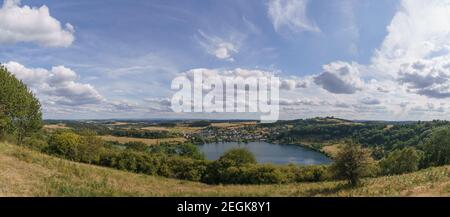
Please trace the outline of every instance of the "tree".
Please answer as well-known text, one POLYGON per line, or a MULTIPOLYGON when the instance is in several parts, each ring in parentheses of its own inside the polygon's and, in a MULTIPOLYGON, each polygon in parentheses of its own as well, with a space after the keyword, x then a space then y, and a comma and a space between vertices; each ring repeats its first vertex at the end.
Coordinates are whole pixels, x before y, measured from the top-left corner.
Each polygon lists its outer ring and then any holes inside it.
POLYGON ((5 67, 0 65, 0 136, 2 137, 8 134, 15 135, 18 143, 20 145, 25 137, 41 129, 42 125, 42 114, 40 104, 36 97, 34 95, 23 82, 15 78, 5 67))
POLYGON ((81 162, 97 164, 100 160, 101 153, 103 148, 104 148, 104 140, 103 140, 97 136, 96 132, 89 130, 87 130, 82 132, 81 136, 82 140, 81 144, 79 144, 79 157, 81 162))
POLYGON ((219 161, 224 162, 228 162, 233 166, 240 166, 246 164, 253 164, 257 163, 254 155, 248 150, 244 148, 233 148, 224 153, 218 160, 219 161))
POLYGON ((450 164, 450 129, 447 127, 441 127, 433 130, 429 139, 424 143, 423 148, 424 154, 423 165, 427 167, 432 166, 439 166, 443 165, 450 164))
POLYGON ((392 152, 386 157, 381 160, 379 164, 380 165, 381 173, 385 175, 390 175, 407 173, 416 171, 420 162, 420 156, 416 149, 411 147, 408 147, 400 150, 396 150, 392 152))
POLYGON ((143 152, 148 151, 149 148, 148 145, 142 142, 136 141, 130 141, 132 142, 128 142, 124 144, 126 147, 126 149, 130 150, 139 151, 143 152))
POLYGON ((347 144, 339 151, 331 168, 337 178, 344 179, 348 180, 351 186, 355 186, 359 184, 362 177, 370 175, 372 171, 373 160, 370 155, 367 151, 361 148, 361 146, 351 142, 347 144))
POLYGON ((229 183, 234 181, 236 177, 229 177, 235 170, 239 170, 239 168, 247 165, 256 164, 256 160, 254 156, 251 152, 246 149, 242 148, 235 148, 226 152, 217 160, 209 164, 207 167, 205 175, 202 179, 204 182, 213 184, 220 183, 229 183))

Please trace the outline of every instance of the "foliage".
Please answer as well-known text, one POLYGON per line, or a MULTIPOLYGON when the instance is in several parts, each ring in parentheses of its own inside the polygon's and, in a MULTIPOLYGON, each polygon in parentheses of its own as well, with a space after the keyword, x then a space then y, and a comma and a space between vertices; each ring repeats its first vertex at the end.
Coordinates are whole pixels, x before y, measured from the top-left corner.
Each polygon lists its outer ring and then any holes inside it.
POLYGON ((282 173, 286 174, 287 176, 288 182, 292 183, 301 182, 315 182, 329 180, 333 179, 329 171, 329 166, 325 165, 313 165, 303 166, 289 165, 286 167, 282 167, 282 173))
POLYGON ((39 101, 23 82, 15 78, 15 76, 8 72, 6 68, 0 65, 0 138, 4 137, 7 134, 12 134, 16 136, 17 143, 20 145, 25 137, 41 129, 42 125, 42 115, 39 101))
POLYGON ((200 160, 204 160, 204 156, 198 148, 198 147, 194 145, 191 143, 163 143, 159 145, 150 146, 149 151, 152 153, 156 153, 165 154, 171 156, 176 155, 200 160))
POLYGON ((91 163, 98 163, 100 159, 100 154, 104 145, 102 140, 95 136, 95 134, 89 134, 81 136, 73 132, 67 131, 59 131, 51 136, 49 140, 49 144, 47 152, 67 159, 80 162, 91 163))
POLYGON ((361 148, 361 146, 351 142, 345 145, 338 153, 332 166, 332 170, 337 178, 346 179, 350 185, 355 186, 359 184, 361 178, 370 175, 373 169, 372 160, 369 153, 365 150, 361 148))
POLYGON ((224 153, 218 160, 219 161, 223 162, 231 166, 239 166, 247 164, 257 164, 256 159, 254 155, 248 150, 244 148, 233 148, 224 153))
POLYGON ((48 149, 48 144, 47 139, 44 134, 40 133, 34 133, 29 137, 25 138, 23 142, 23 145, 30 148, 34 150, 40 151, 44 151, 48 149))
POLYGON ((390 175, 408 173, 413 172, 417 170, 420 162, 420 156, 418 152, 414 147, 409 147, 402 149, 393 151, 386 157, 382 159, 379 163, 382 175, 390 175))
POLYGON ((450 164, 450 127, 441 127, 433 130, 431 136, 424 144, 422 148, 424 152, 424 158, 422 163, 424 167, 435 166, 450 164))
POLYGON ((149 131, 145 130, 129 129, 116 129, 112 130, 109 130, 111 131, 107 133, 114 136, 122 137, 143 138, 153 139, 164 138, 173 138, 180 137, 180 135, 179 134, 167 131, 149 131))
POLYGON ((189 124, 190 127, 206 127, 211 125, 212 124, 208 121, 203 121, 203 120, 201 121, 196 121, 189 124))
POLYGON ((132 142, 128 142, 123 145, 127 148, 125 149, 129 150, 140 151, 144 152, 148 150, 149 150, 149 149, 148 145, 142 142, 136 141, 130 141, 132 142))

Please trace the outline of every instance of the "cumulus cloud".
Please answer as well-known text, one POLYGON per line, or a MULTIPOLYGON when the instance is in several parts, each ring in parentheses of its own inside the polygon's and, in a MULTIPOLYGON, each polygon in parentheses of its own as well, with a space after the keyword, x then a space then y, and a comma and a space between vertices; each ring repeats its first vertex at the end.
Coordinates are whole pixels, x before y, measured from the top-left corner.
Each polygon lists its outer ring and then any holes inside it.
MULTIPOLYGON (((228 70, 218 69, 196 68, 197 69, 192 69, 180 74, 187 76, 186 77, 192 81, 195 73, 201 73, 203 77, 203 81, 213 77, 219 77, 224 83, 226 78, 227 77, 240 77, 244 79, 251 78, 269 78, 273 76, 277 76, 276 72, 254 69, 247 69, 239 68, 228 70)), ((296 77, 279 77, 280 81, 279 85, 280 90, 289 90, 289 91, 301 88, 308 88, 310 81, 309 77, 302 78, 296 77)))
POLYGON ((434 98, 445 98, 450 97, 450 68, 446 66, 450 63, 450 58, 437 58, 430 60, 422 60, 418 61, 408 64, 403 64, 400 69, 398 73, 398 80, 400 84, 404 84, 409 92, 415 93, 429 97, 434 98))
POLYGON ((268 4, 268 15, 271 20, 276 31, 278 31, 285 27, 292 31, 297 32, 307 31, 314 32, 320 32, 320 29, 316 26, 317 25, 308 19, 306 7, 307 9, 308 0, 271 0, 268 4))
POLYGON ((300 88, 307 88, 309 84, 309 82, 307 78, 282 78, 280 81, 280 89, 285 90, 294 90, 300 88))
POLYGON ((223 60, 234 61, 233 56, 239 52, 241 37, 237 36, 232 36, 231 39, 227 40, 223 38, 216 36, 211 36, 207 34, 200 30, 199 29, 199 34, 196 38, 198 43, 205 49, 207 53, 214 56, 219 59, 223 60))
POLYGON ((323 65, 324 72, 314 77, 314 83, 320 86, 326 90, 332 93, 341 94, 352 94, 362 89, 364 84, 364 82, 360 78, 360 74, 359 70, 358 65, 354 63, 351 64, 344 62, 337 61, 339 62, 333 62, 327 65, 323 65))
POLYGON ((75 106, 89 104, 96 104, 102 102, 103 98, 93 86, 89 84, 80 83, 76 81, 78 79, 78 75, 72 70, 63 66, 56 66, 48 70, 40 68, 28 68, 21 64, 16 62, 9 62, 3 65, 19 79, 28 85, 37 95, 42 97, 50 104, 58 104, 62 105, 75 106))
POLYGON ((158 112, 171 112, 171 99, 167 98, 145 98, 144 101, 146 102, 146 106, 145 107, 150 109, 151 111, 158 112))
POLYGON ((381 47, 377 51, 373 59, 375 65, 379 67, 381 73, 395 73, 402 64, 409 63, 418 59, 429 59, 440 56, 449 55, 450 51, 450 0, 403 0, 399 9, 396 13, 387 29, 388 33, 383 42, 381 47))
POLYGON ((376 105, 381 104, 380 100, 379 100, 375 98, 370 97, 366 97, 364 98, 363 98, 359 101, 363 104, 368 105, 376 105))
POLYGON ((50 15, 49 8, 45 5, 38 8, 25 5, 21 7, 20 0, 5 0, 2 7, 0 9, 0 43, 34 42, 40 45, 52 47, 66 47, 71 45, 74 40, 74 28, 70 23, 66 23, 63 28, 59 21, 50 15))

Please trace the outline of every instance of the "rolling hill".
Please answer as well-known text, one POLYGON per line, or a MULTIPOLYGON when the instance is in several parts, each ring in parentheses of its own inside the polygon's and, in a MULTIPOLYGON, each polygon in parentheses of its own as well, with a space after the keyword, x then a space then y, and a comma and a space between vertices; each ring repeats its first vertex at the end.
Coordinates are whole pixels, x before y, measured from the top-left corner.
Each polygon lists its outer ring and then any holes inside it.
POLYGON ((219 185, 215 186, 199 183, 138 174, 90 165, 77 163, 53 157, 21 147, 0 142, 0 196, 443 196, 450 195, 450 166, 426 169, 414 173, 397 176, 364 179, 363 186, 351 189, 347 188, 343 182, 328 182, 274 185, 219 185))

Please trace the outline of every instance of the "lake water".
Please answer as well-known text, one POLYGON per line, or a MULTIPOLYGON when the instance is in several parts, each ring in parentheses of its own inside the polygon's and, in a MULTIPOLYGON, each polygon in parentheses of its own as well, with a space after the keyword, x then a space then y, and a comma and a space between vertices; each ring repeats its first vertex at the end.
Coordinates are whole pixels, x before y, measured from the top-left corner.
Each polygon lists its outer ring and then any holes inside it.
POLYGON ((286 164, 293 163, 303 165, 328 164, 332 162, 328 157, 323 154, 300 146, 294 145, 286 145, 272 144, 264 142, 251 142, 246 144, 244 143, 229 142, 227 143, 212 143, 201 145, 199 145, 199 149, 204 153, 207 159, 211 160, 215 160, 219 158, 223 153, 232 148, 246 148, 250 151, 256 156, 256 160, 260 163, 286 164))

